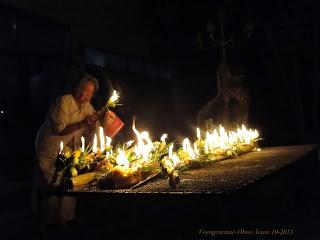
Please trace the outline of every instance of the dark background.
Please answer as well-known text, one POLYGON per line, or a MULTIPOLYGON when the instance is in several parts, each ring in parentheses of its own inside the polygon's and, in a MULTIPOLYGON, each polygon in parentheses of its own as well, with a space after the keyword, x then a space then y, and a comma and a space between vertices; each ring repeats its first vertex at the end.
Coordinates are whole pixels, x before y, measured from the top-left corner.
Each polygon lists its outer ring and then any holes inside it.
MULTIPOLYGON (((219 8, 225 11, 225 32, 227 38, 234 36, 236 45, 227 51, 228 61, 234 69, 245 73, 244 81, 249 88, 251 97, 249 127, 259 129, 263 138, 261 146, 293 145, 319 142, 319 19, 316 1, 189 1, 175 0, 149 1, 145 0, 131 1, 78 1, 2 0, 0 6, 0 109, 1 182, 8 187, 29 189, 31 185, 35 135, 38 128, 43 121, 50 104, 76 76, 72 71, 76 65, 78 71, 86 71, 98 77, 101 87, 92 104, 98 109, 109 94, 111 84, 120 91, 123 106, 116 110, 127 125, 117 140, 127 139, 130 135, 132 117, 137 115, 137 128, 149 131, 154 138, 159 138, 161 133, 167 132, 172 139, 179 139, 183 136, 193 136, 196 125, 195 121, 198 111, 216 95, 216 71, 221 58, 221 47, 211 47, 205 24, 211 19, 217 27, 217 38, 219 34, 217 19, 219 8), (198 48, 201 34, 204 48, 198 48)), ((29 198, 26 190, 25 199, 29 198)))

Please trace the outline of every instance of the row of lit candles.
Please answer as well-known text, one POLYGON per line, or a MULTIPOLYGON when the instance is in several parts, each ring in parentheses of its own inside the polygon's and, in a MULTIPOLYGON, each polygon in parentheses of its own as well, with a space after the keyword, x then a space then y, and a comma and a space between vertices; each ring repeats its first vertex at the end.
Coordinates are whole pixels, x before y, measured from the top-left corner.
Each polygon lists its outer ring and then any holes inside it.
MULTIPOLYGON (((251 141, 258 138, 259 134, 256 130, 247 130, 244 124, 241 129, 239 128, 235 131, 231 131, 227 132, 221 125, 219 131, 215 130, 210 133, 207 130, 205 140, 202 140, 201 136, 201 132, 199 128, 196 129, 197 136, 197 140, 192 146, 188 138, 184 138, 182 145, 184 151, 188 154, 190 159, 196 159, 199 155, 198 144, 202 141, 204 141, 205 154, 207 154, 216 148, 226 149, 238 143, 251 144, 251 141)), ((148 132, 144 131, 140 133, 133 124, 132 128, 137 137, 137 143, 134 149, 137 156, 141 156, 143 161, 149 161, 149 155, 154 147, 153 143, 149 137, 148 132)), ((95 133, 92 146, 93 153, 103 152, 107 147, 111 146, 112 139, 109 137, 104 135, 104 131, 101 126, 99 130, 100 143, 100 147, 98 147, 98 138, 95 133)), ((166 159, 172 162, 175 167, 180 161, 181 162, 178 156, 173 151, 173 142, 169 147, 169 153, 166 159)), ((118 149, 118 154, 116 158, 119 165, 124 165, 129 166, 129 162, 122 149, 118 149)), ((85 152, 85 141, 84 137, 81 137, 81 152, 85 152)), ((160 141, 166 144, 165 139, 167 138, 167 134, 163 134, 160 141)), ((60 155, 63 151, 63 141, 60 144, 60 155)), ((135 141, 131 140, 125 145, 129 146, 135 141)), ((112 150, 106 154, 111 154, 112 150)))
MULTIPOLYGON (((96 153, 100 150, 102 153, 107 147, 111 146, 112 139, 110 137, 106 136, 104 136, 104 131, 102 127, 99 127, 100 149, 98 146, 98 141, 97 134, 94 135, 93 143, 92 147, 92 151, 95 153, 96 153)), ((85 139, 82 135, 81 140, 81 145, 80 149, 82 153, 85 151, 85 139)), ((60 144, 60 150, 59 154, 61 154, 63 153, 64 145, 63 141, 61 141, 60 144)))

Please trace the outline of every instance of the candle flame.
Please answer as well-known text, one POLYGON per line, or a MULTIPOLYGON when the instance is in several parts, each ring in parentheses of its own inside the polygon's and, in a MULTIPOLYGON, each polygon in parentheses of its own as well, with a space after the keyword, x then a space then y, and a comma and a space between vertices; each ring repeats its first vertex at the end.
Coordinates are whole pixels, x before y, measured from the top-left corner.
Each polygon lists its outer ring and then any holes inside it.
MULTIPOLYGON (((204 142, 204 150, 206 154, 208 154, 213 153, 215 149, 230 150, 235 148, 240 145, 252 145, 254 141, 256 141, 257 140, 259 136, 259 132, 256 130, 248 129, 243 125, 242 124, 241 128, 238 128, 234 131, 227 131, 224 127, 220 125, 219 128, 209 132, 209 131, 206 132, 206 136, 204 142)), ((198 144, 200 141, 196 143, 198 144)), ((196 149, 195 146, 194 149, 196 149)))
POLYGON ((97 136, 95 133, 94 137, 92 151, 95 153, 97 153, 97 149, 98 151, 97 146, 97 136))
POLYGON ((194 151, 197 156, 199 155, 199 150, 197 146, 197 144, 195 141, 194 146, 194 151))
POLYGON ((171 159, 172 159, 173 165, 175 168, 180 162, 180 160, 178 156, 174 153, 171 159))
POLYGON ((162 143, 163 142, 166 143, 166 141, 165 141, 168 137, 168 133, 167 135, 166 133, 162 135, 160 139, 162 143))
POLYGON ((144 131, 140 133, 135 127, 135 119, 133 122, 132 128, 134 132, 136 135, 138 141, 136 146, 135 147, 135 152, 138 156, 142 156, 145 161, 148 161, 149 159, 149 155, 151 152, 153 148, 153 144, 150 138, 149 137, 149 133, 146 131, 144 131))
POLYGON ((107 136, 106 137, 106 147, 107 147, 111 146, 112 138, 111 138, 107 136))
POLYGON ((102 127, 100 125, 99 130, 100 143, 100 147, 101 151, 103 151, 105 147, 105 140, 104 131, 102 127))
POLYGON ((110 103, 114 103, 114 102, 118 101, 119 97, 119 96, 116 90, 114 90, 112 96, 110 98, 110 103))
POLYGON ((191 146, 190 142, 188 138, 185 138, 183 141, 183 150, 187 152, 190 158, 193 159, 197 156, 196 155, 194 151, 191 146))
POLYGON ((126 143, 127 147, 130 147, 134 142, 134 140, 131 140, 126 143))
POLYGON ((201 137, 201 133, 199 128, 197 126, 196 130, 197 134, 197 139, 199 139, 200 141, 201 137))
POLYGON ((120 149, 118 149, 118 156, 116 158, 116 163, 121 166, 122 166, 126 169, 128 169, 130 164, 125 154, 125 152, 120 149))
POLYGON ((85 139, 82 135, 81 137, 81 152, 84 152, 85 150, 85 139))
POLYGON ((169 153, 168 154, 169 158, 172 158, 173 147, 173 143, 172 143, 169 148, 169 153))
POLYGON ((62 140, 60 143, 60 150, 59 154, 61 154, 63 150, 64 145, 62 140))

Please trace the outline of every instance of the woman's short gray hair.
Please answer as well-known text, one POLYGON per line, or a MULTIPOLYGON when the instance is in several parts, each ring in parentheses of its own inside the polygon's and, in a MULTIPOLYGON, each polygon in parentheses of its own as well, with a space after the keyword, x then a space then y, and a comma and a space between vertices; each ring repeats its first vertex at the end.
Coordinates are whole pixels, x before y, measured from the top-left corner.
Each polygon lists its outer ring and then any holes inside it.
POLYGON ((99 83, 97 79, 98 78, 96 78, 93 76, 89 74, 85 74, 81 77, 78 87, 80 87, 86 83, 88 82, 92 82, 94 84, 95 88, 95 93, 99 88, 99 83))

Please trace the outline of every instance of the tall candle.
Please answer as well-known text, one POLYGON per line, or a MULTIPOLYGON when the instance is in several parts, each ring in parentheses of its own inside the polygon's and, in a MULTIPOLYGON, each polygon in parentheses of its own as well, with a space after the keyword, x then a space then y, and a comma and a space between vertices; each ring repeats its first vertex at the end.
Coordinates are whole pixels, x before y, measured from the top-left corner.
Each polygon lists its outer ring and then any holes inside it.
POLYGON ((94 135, 93 146, 92 151, 95 153, 97 153, 97 135, 96 134, 94 135))
POLYGON ((60 150, 59 154, 61 154, 63 150, 63 147, 64 145, 62 140, 60 143, 60 150))
POLYGON ((106 137, 106 147, 109 147, 111 144, 112 140, 113 139, 107 136, 106 137))
POLYGON ((199 128, 198 127, 196 128, 197 134, 197 139, 200 140, 201 138, 201 133, 199 128))
POLYGON ((100 150, 103 151, 105 146, 105 144, 104 131, 102 127, 100 126, 99 132, 100 140, 100 150))
POLYGON ((81 144, 82 142, 81 147, 81 152, 84 152, 85 150, 85 139, 82 135, 81 140, 81 144))

